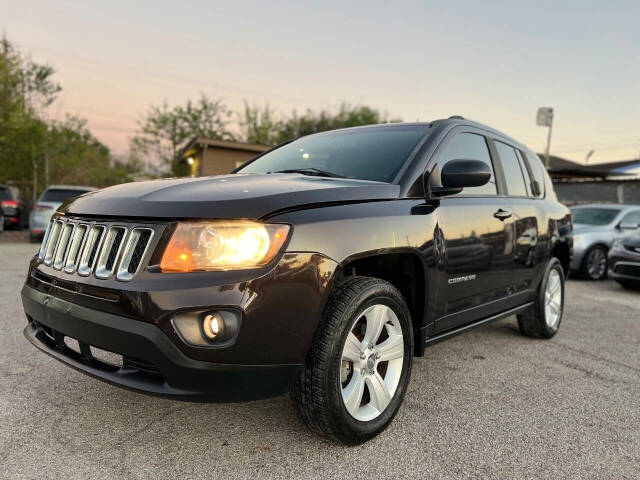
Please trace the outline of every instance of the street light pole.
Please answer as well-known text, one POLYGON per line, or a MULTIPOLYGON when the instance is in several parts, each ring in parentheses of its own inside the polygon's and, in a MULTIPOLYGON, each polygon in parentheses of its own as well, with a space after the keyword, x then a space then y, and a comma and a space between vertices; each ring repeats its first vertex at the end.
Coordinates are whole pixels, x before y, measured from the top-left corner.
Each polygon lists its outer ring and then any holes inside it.
POLYGON ((549 113, 548 129, 548 133, 546 149, 545 154, 545 162, 547 170, 549 170, 550 164, 550 145, 552 132, 553 116, 553 110, 551 109, 549 113))
POLYGON ((538 126, 548 126, 548 132, 547 143, 545 153, 545 165, 547 170, 549 170, 550 162, 550 146, 552 130, 552 127, 554 112, 552 107, 540 107, 537 113, 536 122, 538 126))
POLYGON ((585 165, 588 165, 588 162, 591 156, 594 154, 595 150, 593 149, 589 151, 585 157, 585 165))

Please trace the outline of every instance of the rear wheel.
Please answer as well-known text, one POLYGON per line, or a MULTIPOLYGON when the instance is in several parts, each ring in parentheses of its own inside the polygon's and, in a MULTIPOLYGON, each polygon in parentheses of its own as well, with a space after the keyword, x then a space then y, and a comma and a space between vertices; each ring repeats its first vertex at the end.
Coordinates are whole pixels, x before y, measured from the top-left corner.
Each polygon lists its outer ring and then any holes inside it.
POLYGON ((607 259, 607 251, 604 246, 597 245, 592 247, 585 253, 581 267, 581 273, 584 278, 591 280, 601 280, 606 277, 607 259))
POLYGON ((413 353, 413 334, 410 315, 402 295, 389 283, 376 278, 354 277, 346 280, 336 287, 330 299, 312 345, 304 368, 294 386, 292 396, 304 422, 314 431, 346 444, 357 444, 365 442, 383 431, 390 423, 401 405, 410 377, 413 353))
POLYGON ((536 300, 531 309, 517 316, 518 324, 520 331, 525 335, 534 338, 551 338, 557 333, 562 319, 564 302, 564 272, 560 261, 556 258, 552 258, 549 262, 545 271, 545 274, 539 287, 536 300))

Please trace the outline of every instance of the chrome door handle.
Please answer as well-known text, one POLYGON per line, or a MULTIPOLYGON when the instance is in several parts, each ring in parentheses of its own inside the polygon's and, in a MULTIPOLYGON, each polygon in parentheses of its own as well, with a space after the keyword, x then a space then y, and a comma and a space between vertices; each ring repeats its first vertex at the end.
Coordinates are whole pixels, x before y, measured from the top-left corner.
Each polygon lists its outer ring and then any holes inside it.
POLYGON ((494 213, 494 217, 500 220, 504 220, 511 217, 513 213, 509 210, 504 209, 500 208, 499 210, 494 213))

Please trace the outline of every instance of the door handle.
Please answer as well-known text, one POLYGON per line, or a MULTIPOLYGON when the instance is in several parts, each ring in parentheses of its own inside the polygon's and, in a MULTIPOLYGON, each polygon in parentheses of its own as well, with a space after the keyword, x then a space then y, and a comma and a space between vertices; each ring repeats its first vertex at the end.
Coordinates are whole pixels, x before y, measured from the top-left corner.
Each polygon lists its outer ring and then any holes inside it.
POLYGON ((494 213, 494 217, 500 220, 504 220, 511 217, 512 216, 512 212, 510 210, 501 208, 499 210, 494 213))

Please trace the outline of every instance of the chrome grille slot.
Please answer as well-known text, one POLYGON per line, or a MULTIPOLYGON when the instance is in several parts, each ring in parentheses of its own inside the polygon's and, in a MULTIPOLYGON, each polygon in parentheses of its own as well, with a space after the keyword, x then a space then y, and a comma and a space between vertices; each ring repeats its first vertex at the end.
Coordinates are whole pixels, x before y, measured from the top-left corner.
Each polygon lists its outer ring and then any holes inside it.
POLYGON ((79 255, 82 249, 83 242, 85 239, 88 226, 85 224, 78 224, 75 229, 73 237, 70 244, 64 265, 64 271, 67 273, 73 273, 76 267, 79 255))
POLYGON ((60 270, 63 266, 67 251, 67 248, 69 244, 69 241, 76 226, 76 224, 71 222, 66 222, 62 228, 62 231, 55 251, 53 263, 53 269, 60 270))
POLYGON ((80 258, 77 271, 79 275, 88 276, 93 269, 94 263, 97 256, 97 253, 102 243, 104 235, 105 227, 101 225, 95 225, 89 230, 80 258))
POLYGON ((55 252, 57 245, 59 237, 63 224, 63 220, 58 220, 53 224, 51 233, 46 246, 44 257, 44 263, 49 266, 53 260, 53 256, 55 252))
POLYGON ((98 278, 107 278, 113 274, 116 263, 118 259, 124 243, 123 241, 126 233, 125 227, 115 226, 110 228, 106 235, 101 251, 96 264, 95 275, 98 278))
MULTIPOLYGON (((107 220, 96 220, 74 216, 56 215, 51 220, 44 235, 44 239, 38 254, 39 261, 53 270, 61 271, 68 275, 90 276, 104 280, 111 279, 121 281, 130 281, 142 270, 157 240, 158 232, 162 232, 164 225, 152 223, 134 224, 129 221, 107 220)), ((52 273, 42 269, 48 276, 52 273)))
POLYGON ((117 280, 130 281, 137 272, 148 249, 153 234, 153 230, 148 228, 134 228, 131 233, 124 249, 122 257, 116 276, 117 280))
POLYGON ((51 220, 49 223, 44 235, 42 243, 39 251, 38 258, 42 260, 44 256, 46 248, 52 229, 52 225, 54 224, 54 220, 51 220))

